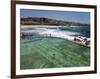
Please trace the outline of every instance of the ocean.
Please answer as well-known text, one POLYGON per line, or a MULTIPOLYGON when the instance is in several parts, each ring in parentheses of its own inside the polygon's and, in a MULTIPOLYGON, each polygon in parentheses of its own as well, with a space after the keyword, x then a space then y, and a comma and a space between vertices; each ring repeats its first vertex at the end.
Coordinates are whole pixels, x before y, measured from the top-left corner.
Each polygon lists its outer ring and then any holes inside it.
POLYGON ((75 36, 81 36, 85 37, 90 38, 90 26, 68 26, 66 27, 59 27, 60 30, 65 31, 78 32, 80 34, 75 36))

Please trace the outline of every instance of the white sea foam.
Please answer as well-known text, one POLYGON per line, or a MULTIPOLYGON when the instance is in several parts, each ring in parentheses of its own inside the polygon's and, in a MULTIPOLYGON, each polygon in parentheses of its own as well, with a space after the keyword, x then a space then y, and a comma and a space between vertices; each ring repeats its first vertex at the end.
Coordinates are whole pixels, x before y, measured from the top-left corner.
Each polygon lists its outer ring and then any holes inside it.
POLYGON ((28 25, 30 26, 22 26, 20 27, 24 29, 27 28, 25 29, 30 28, 36 28, 32 30, 28 30, 22 31, 20 32, 33 32, 43 35, 51 35, 53 37, 57 37, 66 39, 71 40, 75 39, 74 38, 74 35, 80 35, 80 33, 69 31, 62 31, 57 28, 58 29, 49 29, 52 27, 56 27, 54 28, 59 27, 63 27, 61 26, 42 26, 38 25, 32 26, 28 25))

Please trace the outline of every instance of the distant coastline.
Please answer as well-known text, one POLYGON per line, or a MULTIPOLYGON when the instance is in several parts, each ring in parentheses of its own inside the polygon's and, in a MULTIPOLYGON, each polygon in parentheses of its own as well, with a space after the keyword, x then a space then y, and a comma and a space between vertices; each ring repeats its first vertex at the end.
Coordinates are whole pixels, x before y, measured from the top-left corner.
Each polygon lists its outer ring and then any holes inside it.
POLYGON ((52 19, 44 17, 21 17, 20 20, 21 21, 20 24, 23 25, 48 25, 55 26, 53 25, 60 26, 90 26, 90 24, 77 22, 73 22, 60 20, 52 19))

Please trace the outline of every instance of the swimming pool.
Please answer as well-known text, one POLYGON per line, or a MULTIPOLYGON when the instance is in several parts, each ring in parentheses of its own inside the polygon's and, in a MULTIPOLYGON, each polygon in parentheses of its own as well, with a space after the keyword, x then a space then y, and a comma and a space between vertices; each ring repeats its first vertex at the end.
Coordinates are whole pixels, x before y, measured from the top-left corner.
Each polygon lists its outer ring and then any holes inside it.
POLYGON ((71 41, 60 38, 52 37, 54 38, 47 37, 49 38, 37 38, 30 40, 25 39, 21 39, 20 44, 20 68, 23 69, 31 69, 48 68, 55 68, 70 67, 89 66, 90 64, 90 48, 88 47, 83 46, 72 42, 71 41))

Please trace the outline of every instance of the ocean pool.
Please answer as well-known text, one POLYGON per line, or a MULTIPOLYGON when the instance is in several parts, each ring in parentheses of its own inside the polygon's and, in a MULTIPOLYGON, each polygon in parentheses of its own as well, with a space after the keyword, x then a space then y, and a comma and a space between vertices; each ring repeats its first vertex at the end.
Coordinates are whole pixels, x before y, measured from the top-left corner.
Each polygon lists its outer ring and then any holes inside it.
POLYGON ((77 44, 65 39, 53 37, 52 38, 48 37, 49 38, 35 38, 31 40, 23 39, 21 39, 20 44, 20 69, 32 69, 49 68, 55 68, 72 67, 79 67, 90 66, 90 49, 91 48, 87 47, 77 44))

